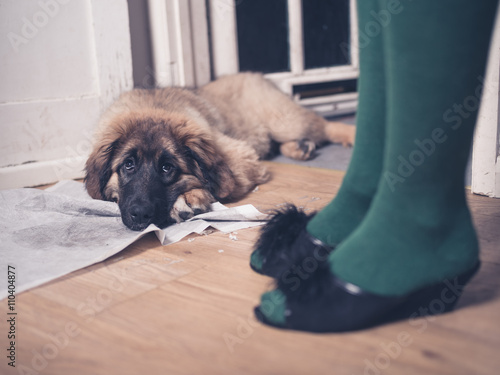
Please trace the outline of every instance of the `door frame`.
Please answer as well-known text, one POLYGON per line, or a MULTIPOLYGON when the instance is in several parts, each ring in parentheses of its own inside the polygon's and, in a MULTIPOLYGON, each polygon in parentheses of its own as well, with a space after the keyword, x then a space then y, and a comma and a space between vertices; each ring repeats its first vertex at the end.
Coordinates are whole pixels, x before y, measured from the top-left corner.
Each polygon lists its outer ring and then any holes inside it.
POLYGON ((482 91, 481 104, 478 116, 473 145, 472 160, 472 181, 471 190, 473 193, 491 197, 500 198, 500 7, 497 13, 488 61, 488 65, 485 78, 477 77, 484 82, 482 91))

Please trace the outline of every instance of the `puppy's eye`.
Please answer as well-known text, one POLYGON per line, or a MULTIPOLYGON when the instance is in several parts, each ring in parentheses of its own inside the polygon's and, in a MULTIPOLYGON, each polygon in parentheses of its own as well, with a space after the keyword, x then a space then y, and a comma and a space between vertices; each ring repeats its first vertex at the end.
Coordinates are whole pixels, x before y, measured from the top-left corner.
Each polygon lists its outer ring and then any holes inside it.
POLYGON ((135 163, 133 159, 127 159, 124 164, 124 166, 127 171, 131 171, 134 170, 135 166, 135 163))
POLYGON ((161 167, 163 173, 169 173, 172 169, 172 165, 166 163, 162 165, 162 169, 161 167))

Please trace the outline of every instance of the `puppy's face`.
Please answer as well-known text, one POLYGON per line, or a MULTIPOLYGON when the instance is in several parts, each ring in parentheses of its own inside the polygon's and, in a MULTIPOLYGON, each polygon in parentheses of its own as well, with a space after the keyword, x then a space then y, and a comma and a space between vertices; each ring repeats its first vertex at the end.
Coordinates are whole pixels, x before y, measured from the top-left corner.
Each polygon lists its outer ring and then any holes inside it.
POLYGON ((132 230, 144 230, 150 223, 162 227, 187 219, 198 213, 207 211, 214 200, 228 196, 232 175, 227 165, 215 149, 211 137, 204 130, 188 119, 180 117, 130 116, 118 120, 118 125, 110 127, 97 144, 87 163, 86 187, 93 198, 116 201, 119 206, 123 223, 132 230), (221 182, 228 180, 228 186, 221 188, 221 182))
MULTIPOLYGON (((142 142, 137 136, 125 141, 112 165, 113 172, 105 190, 105 194, 118 202, 124 224, 134 230, 141 230, 153 223, 161 227, 167 226, 175 220, 169 214, 177 198, 187 186, 180 184, 180 176, 183 172, 176 148, 169 139, 162 138, 154 139, 150 136, 149 142, 142 142)), ((195 183, 199 181, 195 179, 195 183)))

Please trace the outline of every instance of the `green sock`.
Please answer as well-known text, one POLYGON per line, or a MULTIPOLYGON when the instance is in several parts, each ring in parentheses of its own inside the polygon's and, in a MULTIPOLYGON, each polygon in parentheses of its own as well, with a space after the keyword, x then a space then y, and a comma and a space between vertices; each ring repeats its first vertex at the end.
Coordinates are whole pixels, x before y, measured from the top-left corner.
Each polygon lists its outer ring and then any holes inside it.
MULTIPOLYGON (((385 80, 382 35, 378 34, 371 37, 361 37, 359 42, 360 66, 359 91, 359 101, 357 117, 357 129, 354 149, 348 169, 336 197, 310 221, 307 227, 308 232, 315 237, 332 246, 336 246, 343 240, 362 222, 375 194, 382 169, 386 118, 385 80)), ((379 12, 377 2, 357 1, 359 25, 363 26, 373 20, 371 12, 379 12)), ((361 29, 360 34, 366 31, 361 29)))
MULTIPOLYGON (((417 1, 406 0, 400 2, 401 12, 393 14, 389 25, 383 30, 386 71, 387 122, 384 155, 384 166, 375 197, 365 218, 356 229, 330 256, 331 271, 342 279, 358 286, 367 291, 384 295, 402 295, 429 284, 436 283, 447 277, 454 277, 472 268, 478 260, 478 243, 465 198, 464 175, 479 105, 479 99, 492 26, 497 4, 496 0, 471 1, 465 0, 417 1)), ((386 9, 391 0, 380 0, 386 9)), ((310 224, 310 232, 316 234, 316 227, 310 224)))

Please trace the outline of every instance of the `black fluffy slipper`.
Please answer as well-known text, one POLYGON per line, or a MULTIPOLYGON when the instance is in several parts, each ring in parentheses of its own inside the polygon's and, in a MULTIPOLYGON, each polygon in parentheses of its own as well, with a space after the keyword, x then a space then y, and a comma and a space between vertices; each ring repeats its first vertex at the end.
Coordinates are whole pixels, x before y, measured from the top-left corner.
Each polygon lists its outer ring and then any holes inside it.
POLYGON ((359 330, 395 321, 407 319, 413 320, 423 316, 442 314, 453 310, 462 293, 465 286, 479 269, 479 262, 468 271, 454 278, 447 279, 437 283, 423 287, 406 295, 394 297, 377 295, 367 292, 352 284, 343 281, 330 273, 328 262, 320 265, 315 273, 298 284, 289 283, 284 279, 278 281, 278 289, 286 298, 286 307, 284 311, 284 323, 277 323, 269 320, 266 314, 266 306, 262 304, 254 309, 257 319, 268 325, 280 328, 314 332, 338 332, 359 330))
POLYGON ((300 266, 305 260, 311 257, 318 261, 325 260, 328 254, 332 249, 307 233, 306 228, 307 224, 316 213, 308 214, 291 204, 276 212, 267 224, 262 228, 261 233, 250 259, 250 265, 253 270, 259 273, 276 278, 279 278, 286 271, 296 266, 300 266))

